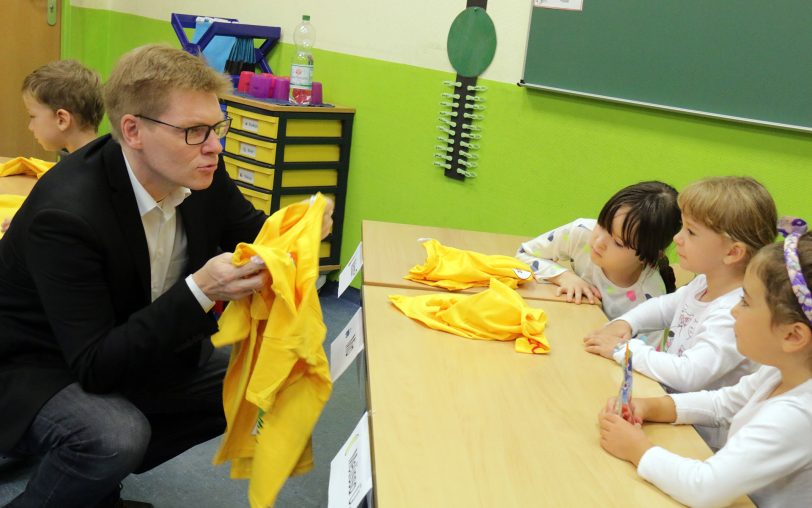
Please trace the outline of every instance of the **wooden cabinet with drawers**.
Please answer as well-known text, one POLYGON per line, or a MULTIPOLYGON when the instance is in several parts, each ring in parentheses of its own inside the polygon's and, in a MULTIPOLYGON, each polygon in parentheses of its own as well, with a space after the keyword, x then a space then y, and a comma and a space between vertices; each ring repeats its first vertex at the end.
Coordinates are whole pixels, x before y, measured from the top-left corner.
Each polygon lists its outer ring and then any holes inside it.
POLYGON ((287 205, 304 199, 309 195, 320 192, 334 200, 333 230, 322 244, 321 253, 322 272, 339 268, 342 229, 346 200, 346 191, 354 109, 342 107, 308 107, 279 105, 239 94, 222 97, 228 117, 232 118, 231 128, 225 139, 224 163, 229 174, 249 201, 258 209, 270 214, 287 205))

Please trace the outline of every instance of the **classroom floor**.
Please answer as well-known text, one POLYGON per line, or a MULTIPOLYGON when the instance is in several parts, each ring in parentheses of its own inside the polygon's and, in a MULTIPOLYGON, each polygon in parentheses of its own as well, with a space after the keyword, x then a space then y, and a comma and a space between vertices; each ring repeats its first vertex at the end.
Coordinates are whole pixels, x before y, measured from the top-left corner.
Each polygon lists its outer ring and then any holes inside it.
MULTIPOLYGON (((230 508, 247 507, 247 482, 228 479, 228 465, 212 466, 211 461, 218 444, 219 438, 202 444, 149 472, 139 475, 132 475, 123 482, 123 498, 149 502, 157 508, 230 508)), ((366 404, 363 360, 362 356, 335 382, 332 395, 314 431, 313 444, 316 466, 309 474, 289 479, 277 499, 276 508, 317 508, 327 506, 327 499, 330 462, 354 428, 364 411, 366 404)), ((319 291, 327 332, 325 347, 329 359, 330 343, 360 307, 360 292, 351 287, 339 298, 334 297, 337 291, 335 283, 328 283, 319 291)), ((0 467, 0 507, 9 502, 22 491, 34 465, 18 464, 0 467)))

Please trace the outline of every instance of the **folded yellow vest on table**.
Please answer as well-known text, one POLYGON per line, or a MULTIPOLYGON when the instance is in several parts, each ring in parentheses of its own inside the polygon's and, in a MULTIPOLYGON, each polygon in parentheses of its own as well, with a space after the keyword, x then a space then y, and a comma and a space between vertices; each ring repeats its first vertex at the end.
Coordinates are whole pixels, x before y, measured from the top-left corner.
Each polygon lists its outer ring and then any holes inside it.
POLYGON ((31 157, 17 157, 4 163, 0 164, 0 177, 22 174, 29 174, 39 178, 52 167, 56 163, 45 161, 31 157))
POLYGON ((544 310, 529 307, 521 296, 508 286, 495 279, 491 279, 489 288, 478 294, 470 295, 435 293, 412 297, 408 296, 394 295, 389 296, 390 301, 407 316, 423 323, 430 328, 473 339, 506 341, 515 340, 514 349, 518 352, 540 354, 549 352, 550 348, 544 332, 547 320, 544 310))
POLYGON ((231 478, 250 478, 249 501, 252 508, 264 508, 272 505, 289 475, 307 472, 313 465, 311 439, 313 429, 332 389, 328 363, 323 347, 326 332, 316 287, 319 270, 319 254, 322 218, 326 202, 320 193, 310 203, 297 203, 280 210, 268 218, 253 244, 239 243, 233 258, 234 265, 244 265, 256 254, 263 259, 272 277, 270 285, 258 293, 228 305, 219 321, 220 331, 211 338, 216 347, 233 344, 228 370, 224 379, 223 400, 228 427, 213 461, 218 464, 231 459, 231 478))
POLYGON ((465 289, 476 286, 487 287, 491 278, 496 278, 511 288, 515 288, 520 284, 531 279, 532 273, 530 267, 525 263, 513 257, 502 255, 487 255, 445 246, 435 239, 429 239, 422 243, 427 252, 426 264, 414 266, 404 278, 413 281, 453 291, 465 289))
MULTIPOLYGON (((9 219, 13 217, 22 205, 27 196, 11 194, 2 194, 0 197, 0 222, 6 219, 9 219)), ((0 237, 1 239, 4 233, 0 232, 0 237)))

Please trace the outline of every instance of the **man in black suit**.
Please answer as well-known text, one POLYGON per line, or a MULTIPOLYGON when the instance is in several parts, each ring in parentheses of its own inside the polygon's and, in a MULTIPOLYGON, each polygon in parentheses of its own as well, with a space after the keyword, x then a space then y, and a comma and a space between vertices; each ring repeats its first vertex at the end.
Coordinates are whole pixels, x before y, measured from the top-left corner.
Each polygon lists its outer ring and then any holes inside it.
MULTIPOLYGON (((230 253, 239 241, 252 241, 267 217, 248 203, 226 174, 219 154, 230 120, 223 120, 217 97, 231 88, 226 78, 208 67, 203 60, 165 46, 144 46, 122 56, 104 89, 105 103, 113 132, 65 158, 38 182, 0 243, 0 451, 17 455, 43 455, 25 491, 9 506, 66 507, 121 506, 119 484, 129 473, 150 469, 194 445, 223 433, 225 424, 220 393, 227 360, 212 353, 209 337, 217 328, 210 311, 215 301, 239 299, 262 287, 269 278, 261 259, 238 268, 232 265, 230 253)), ((330 228, 330 216, 325 214, 324 231, 330 228)))

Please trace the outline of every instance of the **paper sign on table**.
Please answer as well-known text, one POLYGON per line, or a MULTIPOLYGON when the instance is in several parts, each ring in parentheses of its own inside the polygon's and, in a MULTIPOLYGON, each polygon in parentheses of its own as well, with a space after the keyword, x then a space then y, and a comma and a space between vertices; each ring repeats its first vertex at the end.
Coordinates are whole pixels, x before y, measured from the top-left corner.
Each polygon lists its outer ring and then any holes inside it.
POLYGON ((339 275, 338 292, 338 297, 340 297, 350 284, 361 269, 363 265, 362 246, 362 242, 359 243, 353 255, 345 267, 339 275))
POLYGON ((328 508, 356 508, 359 504, 372 489, 372 482, 368 414, 366 411, 345 444, 331 462, 328 496, 328 508))
POLYGON ((342 375, 358 355, 364 348, 363 317, 362 309, 360 307, 345 327, 331 343, 330 365, 331 377, 334 382, 342 375))

